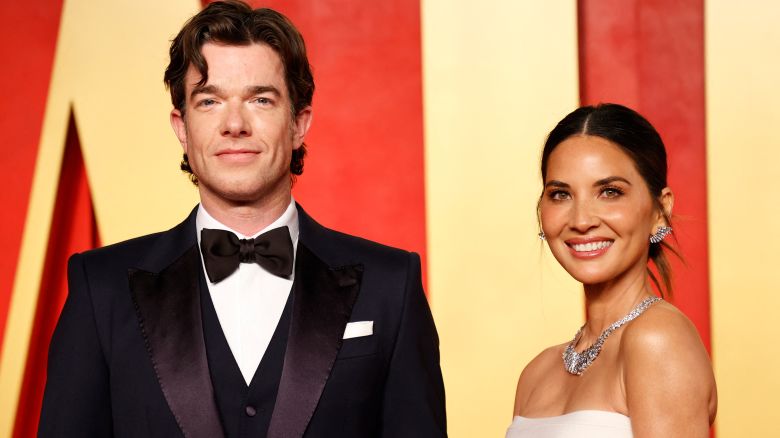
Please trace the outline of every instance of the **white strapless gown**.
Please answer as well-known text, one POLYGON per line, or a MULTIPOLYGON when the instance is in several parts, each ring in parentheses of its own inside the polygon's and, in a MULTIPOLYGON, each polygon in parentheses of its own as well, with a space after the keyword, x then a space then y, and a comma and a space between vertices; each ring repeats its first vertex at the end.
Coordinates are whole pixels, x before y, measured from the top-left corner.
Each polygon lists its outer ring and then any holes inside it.
POLYGON ((618 413, 595 410, 582 410, 559 416, 538 418, 515 417, 506 434, 506 438, 633 438, 629 417, 618 413))

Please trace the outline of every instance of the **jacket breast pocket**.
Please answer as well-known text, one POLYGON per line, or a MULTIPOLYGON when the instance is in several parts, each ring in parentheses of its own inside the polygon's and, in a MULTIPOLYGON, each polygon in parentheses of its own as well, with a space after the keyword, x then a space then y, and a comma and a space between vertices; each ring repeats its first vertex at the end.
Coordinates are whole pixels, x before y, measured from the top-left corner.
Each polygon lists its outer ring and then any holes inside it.
POLYGON ((342 340, 342 345, 336 360, 341 360, 376 355, 378 348, 377 342, 378 340, 376 336, 372 334, 373 335, 361 336, 342 340))

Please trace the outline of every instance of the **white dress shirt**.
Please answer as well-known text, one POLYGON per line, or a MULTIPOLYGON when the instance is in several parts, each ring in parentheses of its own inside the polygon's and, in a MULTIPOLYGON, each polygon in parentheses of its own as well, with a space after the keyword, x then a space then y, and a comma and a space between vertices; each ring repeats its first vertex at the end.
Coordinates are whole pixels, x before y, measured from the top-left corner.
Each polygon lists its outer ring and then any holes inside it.
MULTIPOLYGON (((210 295, 224 335, 247 385, 251 383, 252 378, 262 359, 280 319, 293 284, 295 272, 288 278, 282 278, 270 273, 256 263, 241 263, 236 271, 218 283, 211 283, 206 275, 210 295)), ((299 231, 298 213, 292 198, 289 206, 277 220, 252 236, 246 236, 224 225, 215 219, 200 204, 196 218, 197 239, 200 246, 202 228, 227 230, 232 232, 242 239, 253 238, 269 230, 284 226, 289 228, 294 250, 296 255, 299 231)))

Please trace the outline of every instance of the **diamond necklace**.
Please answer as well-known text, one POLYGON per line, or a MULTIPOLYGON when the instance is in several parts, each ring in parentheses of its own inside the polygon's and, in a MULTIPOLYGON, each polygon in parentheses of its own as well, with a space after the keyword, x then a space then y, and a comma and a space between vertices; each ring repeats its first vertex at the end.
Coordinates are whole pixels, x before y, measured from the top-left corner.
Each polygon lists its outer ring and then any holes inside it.
POLYGON ((618 328, 642 314, 646 309, 656 302, 662 299, 654 296, 645 299, 621 319, 615 322, 603 331, 594 344, 578 354, 574 349, 582 333, 584 325, 578 330, 573 339, 567 346, 562 355, 565 369, 570 373, 576 375, 580 375, 593 363, 600 353, 603 345, 607 338, 618 328))

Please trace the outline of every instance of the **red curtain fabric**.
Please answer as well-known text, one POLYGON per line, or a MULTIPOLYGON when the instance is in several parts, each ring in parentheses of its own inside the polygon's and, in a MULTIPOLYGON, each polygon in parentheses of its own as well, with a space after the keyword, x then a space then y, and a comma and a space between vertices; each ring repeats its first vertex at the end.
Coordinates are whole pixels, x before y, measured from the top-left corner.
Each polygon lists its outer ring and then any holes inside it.
POLYGON ((673 214, 674 228, 684 262, 671 256, 675 293, 673 301, 695 324, 706 346, 710 349, 710 315, 708 257, 704 63, 704 0, 580 0, 578 4, 579 24, 580 74, 581 101, 583 105, 605 102, 619 103, 631 107, 646 117, 661 134, 667 148, 670 163, 683 163, 669 168, 668 182, 675 195, 673 214))
POLYGON ((0 262, 0 340, 3 336, 16 272, 42 126, 53 64, 63 0, 44 0, 33 2, 0 1, 0 17, 4 17, 0 30, 0 57, 3 61, 3 66, 0 70, 0 83, 6 84, 4 91, 4 104, 0 110, 0 130, 3 134, 3 151, 0 157, 5 185, 0 192, 0 205, 3 209, 0 219, 0 262))

